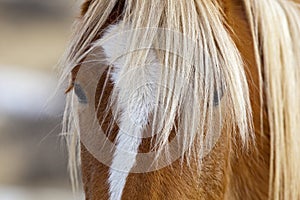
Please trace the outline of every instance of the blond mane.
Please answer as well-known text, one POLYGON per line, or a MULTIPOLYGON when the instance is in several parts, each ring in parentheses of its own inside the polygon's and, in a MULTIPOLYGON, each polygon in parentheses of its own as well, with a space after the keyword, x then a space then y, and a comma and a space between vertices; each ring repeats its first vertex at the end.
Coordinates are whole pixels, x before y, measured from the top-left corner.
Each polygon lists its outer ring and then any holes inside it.
POLYGON ((300 149, 300 138, 298 134, 300 129, 300 89, 299 91, 300 83, 300 43, 297 41, 300 34, 300 19, 299 4, 292 1, 279 0, 253 1, 245 1, 247 13, 250 23, 254 40, 257 64, 262 72, 263 88, 261 94, 265 93, 266 97, 265 103, 267 107, 270 133, 270 142, 271 146, 270 153, 270 181, 269 198, 274 200, 283 199, 300 199, 300 161, 299 157, 300 149))
MULTIPOLYGON (((241 56, 230 35, 231 34, 217 1, 200 1, 148 0, 144 1, 126 0, 122 14, 118 21, 118 27, 112 32, 106 33, 104 38, 98 37, 105 33, 104 27, 119 0, 102 0, 91 2, 86 14, 76 22, 74 33, 62 63, 63 69, 61 82, 69 80, 71 71, 77 66, 83 67, 94 62, 113 70, 113 63, 120 58, 100 58, 86 59, 89 55, 108 44, 107 40, 126 33, 126 52, 119 52, 123 66, 119 73, 124 79, 120 82, 116 82, 113 89, 110 102, 106 102, 108 110, 113 108, 117 113, 117 120, 123 121, 122 114, 127 107, 131 107, 135 100, 144 103, 141 99, 156 98, 149 103, 151 110, 147 119, 151 126, 151 134, 156 136, 154 143, 158 156, 168 154, 164 149, 168 142, 172 130, 176 127, 176 135, 180 135, 180 143, 182 147, 181 157, 191 158, 196 156, 199 169, 201 169, 201 161, 205 152, 204 146, 210 146, 215 137, 222 134, 226 126, 228 140, 233 143, 238 139, 246 146, 255 138, 252 123, 253 117, 249 97, 249 89, 241 56), (149 61, 148 57, 153 53, 159 61, 158 78, 152 93, 140 92, 133 100, 127 95, 137 91, 137 86, 146 85, 149 61), (219 104, 215 105, 216 97, 219 104)), ((261 73, 260 82, 261 105, 267 106, 271 141, 270 189, 269 193, 270 199, 298 199, 300 184, 300 161, 299 157, 300 139, 296 134, 300 129, 300 67, 300 46, 296 41, 300 34, 299 9, 297 3, 281 0, 245 0, 244 2, 252 32, 258 68, 261 73)), ((69 150, 69 164, 72 183, 78 188, 78 166, 80 162, 80 138, 75 93, 72 91, 67 94, 67 103, 64 121, 64 129, 69 150)), ((125 131, 136 132, 130 125, 125 131)))

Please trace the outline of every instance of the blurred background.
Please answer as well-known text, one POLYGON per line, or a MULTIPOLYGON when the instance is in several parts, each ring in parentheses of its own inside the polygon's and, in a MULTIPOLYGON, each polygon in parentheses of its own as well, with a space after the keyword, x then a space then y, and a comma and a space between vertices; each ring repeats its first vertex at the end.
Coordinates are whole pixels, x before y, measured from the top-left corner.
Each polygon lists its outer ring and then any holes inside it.
POLYGON ((64 104, 64 96, 61 89, 54 95, 58 77, 56 66, 66 46, 70 34, 72 22, 77 13, 79 1, 71 0, 0 0, 0 200, 64 200, 73 199, 67 169, 67 159, 66 150, 60 136, 62 115, 64 104))

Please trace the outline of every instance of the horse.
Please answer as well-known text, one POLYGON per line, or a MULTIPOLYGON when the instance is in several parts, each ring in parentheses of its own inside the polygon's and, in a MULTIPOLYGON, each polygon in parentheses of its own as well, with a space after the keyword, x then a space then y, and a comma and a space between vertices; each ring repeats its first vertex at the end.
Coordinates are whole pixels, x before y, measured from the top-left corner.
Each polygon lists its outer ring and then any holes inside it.
POLYGON ((184 1, 164 0, 84 0, 80 15, 74 24, 74 32, 62 61, 61 84, 69 80, 69 86, 66 91, 66 105, 63 130, 69 151, 69 163, 70 175, 74 190, 78 189, 82 179, 86 199, 108 199, 112 200, 129 199, 268 199, 276 200, 300 199, 300 137, 297 135, 300 129, 300 44, 297 39, 300 34, 299 0, 188 0, 184 1))

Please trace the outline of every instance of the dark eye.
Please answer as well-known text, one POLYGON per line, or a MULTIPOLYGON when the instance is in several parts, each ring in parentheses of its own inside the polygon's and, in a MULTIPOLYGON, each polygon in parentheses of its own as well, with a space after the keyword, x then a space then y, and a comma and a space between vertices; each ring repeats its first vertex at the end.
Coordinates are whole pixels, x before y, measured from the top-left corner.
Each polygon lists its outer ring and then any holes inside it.
POLYGON ((221 100, 224 95, 223 87, 222 87, 218 89, 215 89, 214 92, 213 106, 217 106, 219 105, 221 100))
POLYGON ((74 86, 74 91, 76 95, 78 98, 79 103, 86 104, 88 103, 87 97, 84 91, 80 85, 81 84, 75 83, 74 86))

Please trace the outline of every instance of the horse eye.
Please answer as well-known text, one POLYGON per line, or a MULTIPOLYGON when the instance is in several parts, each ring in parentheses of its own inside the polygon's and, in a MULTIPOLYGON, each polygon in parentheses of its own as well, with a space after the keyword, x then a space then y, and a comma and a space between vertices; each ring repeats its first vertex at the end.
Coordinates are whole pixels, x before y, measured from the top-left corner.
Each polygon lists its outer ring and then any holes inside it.
POLYGON ((221 100, 224 95, 223 87, 221 87, 218 91, 217 88, 214 92, 213 102, 213 106, 217 106, 219 105, 221 100))
POLYGON ((87 104, 88 102, 87 97, 84 91, 80 85, 81 84, 75 83, 74 86, 74 91, 75 93, 78 98, 79 103, 83 104, 87 104))

